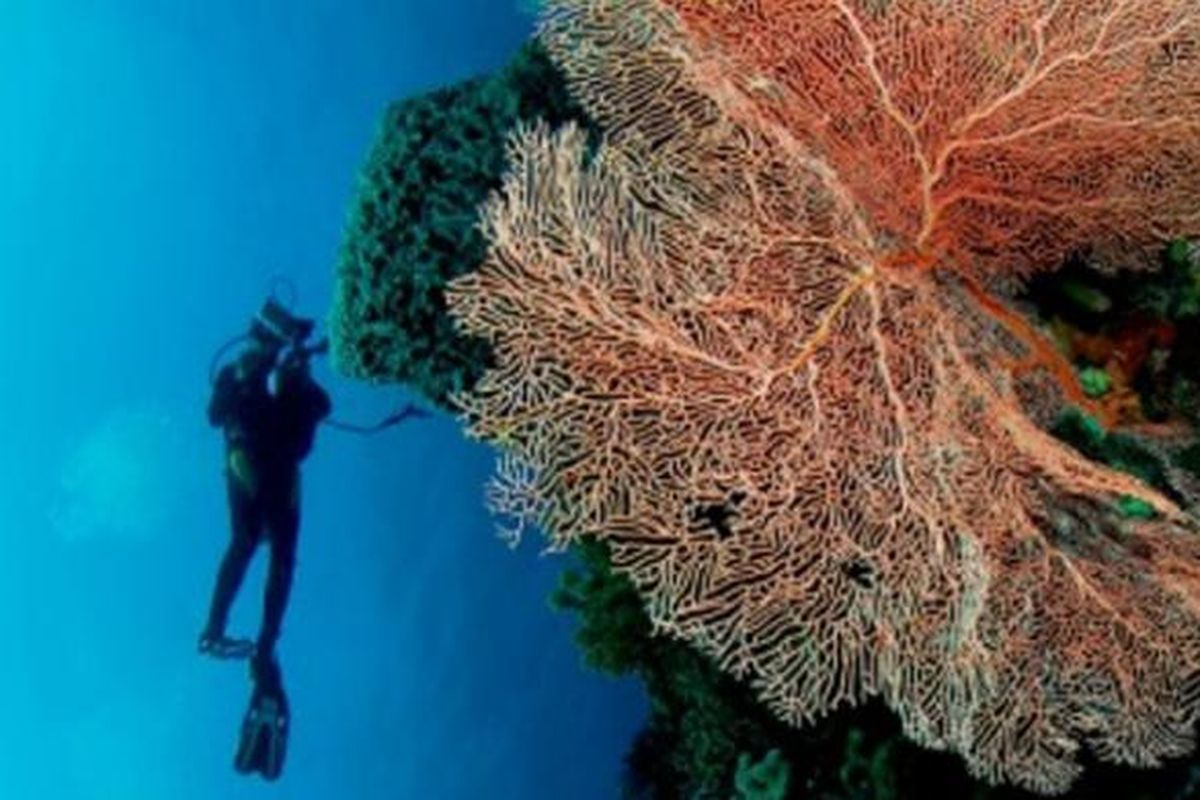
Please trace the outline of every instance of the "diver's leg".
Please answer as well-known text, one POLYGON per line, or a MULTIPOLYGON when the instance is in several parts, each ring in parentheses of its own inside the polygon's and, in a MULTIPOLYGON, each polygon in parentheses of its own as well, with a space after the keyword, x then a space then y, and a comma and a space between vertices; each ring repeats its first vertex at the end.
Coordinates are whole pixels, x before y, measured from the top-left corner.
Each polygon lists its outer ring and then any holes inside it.
POLYGON ((299 527, 299 477, 280 490, 273 493, 267 502, 266 519, 270 540, 270 561, 264 599, 264 611, 257 648, 258 658, 271 658, 280 634, 292 584, 299 527))
POLYGON ((249 565, 262 531, 263 517, 260 504, 235 481, 230 480, 228 490, 231 519, 231 539, 218 570, 212 597, 207 625, 202 639, 220 640, 224 637, 229 612, 249 565))

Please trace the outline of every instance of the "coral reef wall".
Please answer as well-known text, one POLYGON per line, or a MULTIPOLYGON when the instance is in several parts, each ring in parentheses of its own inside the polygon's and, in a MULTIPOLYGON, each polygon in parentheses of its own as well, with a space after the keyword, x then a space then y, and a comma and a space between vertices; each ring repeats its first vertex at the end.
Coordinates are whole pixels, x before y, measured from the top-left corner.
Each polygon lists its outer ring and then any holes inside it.
MULTIPOLYGON (((507 166, 506 139, 516 124, 544 118, 553 126, 585 117, 567 96, 561 76, 535 43, 499 73, 396 103, 389 109, 365 165, 338 266, 337 304, 331 321, 338 367, 348 374, 373 382, 404 382, 446 408, 450 393, 471 388, 493 362, 490 345, 457 332, 446 313, 443 286, 478 267, 488 248, 478 228, 478 207, 498 188, 507 166)), ((917 747, 901 735, 899 724, 878 702, 839 712, 799 729, 781 723, 742 685, 718 669, 713 660, 681 642, 656 635, 635 588, 614 571, 608 549, 589 537, 578 542, 587 572, 568 571, 555 605, 580 615, 579 644, 592 666, 614 673, 637 673, 652 697, 652 716, 627 761, 630 797, 745 797, 755 790, 768 796, 846 798, 1025 797, 1018 789, 988 787, 970 779, 957 759, 917 747)), ((1193 257, 1175 246, 1167 259, 1172 269, 1153 281, 1142 271, 1116 279, 1070 269, 1038 280, 1029 296, 1063 353, 1095 381, 1095 395, 1122 395, 1123 422, 1198 421, 1196 329, 1200 276, 1193 257)), ((1090 458, 1129 472, 1183 504, 1181 493, 1200 471, 1200 447, 1193 444, 1162 453, 1151 438, 1109 433, 1078 412, 1060 419, 1055 432, 1090 458)), ((1088 798, 1109 790, 1131 798, 1194 798, 1198 772, 1189 759, 1152 772, 1093 764, 1069 795, 1088 798)), ((698 522, 724 523, 715 514, 698 522)), ((1154 511, 1130 507, 1130 514, 1154 511)))

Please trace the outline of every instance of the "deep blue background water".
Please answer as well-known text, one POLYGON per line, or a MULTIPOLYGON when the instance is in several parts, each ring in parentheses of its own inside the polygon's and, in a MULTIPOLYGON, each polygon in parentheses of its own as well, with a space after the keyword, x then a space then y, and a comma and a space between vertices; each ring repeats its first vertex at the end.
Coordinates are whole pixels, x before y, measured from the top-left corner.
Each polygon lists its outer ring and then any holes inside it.
MULTIPOLYGON (((365 440, 325 429, 307 467, 299 571, 281 650, 295 714, 288 770, 276 786, 240 778, 230 769, 235 736, 249 688, 243 667, 202 660, 194 653, 214 570, 227 537, 219 436, 204 426, 207 362, 214 347, 243 328, 276 273, 296 281, 301 311, 324 316, 331 296, 334 259, 357 170, 387 101, 499 66, 529 32, 530 20, 498 0, 194 0, 5 0, 0 22, 0 366, 0 635, 0 798, 607 798, 615 796, 621 757, 645 712, 639 688, 585 671, 571 642, 572 619, 549 611, 544 600, 565 561, 540 555, 537 541, 510 552, 495 537, 481 500, 492 454, 464 440, 454 420, 442 416, 365 440)), ((407 398, 398 390, 357 386, 319 367, 341 417, 369 421, 407 398)), ((248 579, 231 627, 251 634, 257 625, 261 563, 248 579)))

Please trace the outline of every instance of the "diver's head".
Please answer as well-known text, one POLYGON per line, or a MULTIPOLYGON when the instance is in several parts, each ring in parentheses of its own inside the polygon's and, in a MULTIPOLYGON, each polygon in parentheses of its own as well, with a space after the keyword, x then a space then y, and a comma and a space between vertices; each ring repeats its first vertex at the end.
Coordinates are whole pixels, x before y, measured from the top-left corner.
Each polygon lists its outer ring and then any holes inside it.
POLYGON ((283 344, 289 344, 294 347, 302 347, 313 331, 316 323, 312 320, 294 315, 275 298, 269 297, 257 315, 255 322, 283 344))
POLYGON ((284 350, 303 360, 314 354, 323 353, 325 345, 308 346, 307 340, 313 331, 315 324, 313 320, 294 315, 274 298, 270 296, 259 311, 251 320, 248 332, 245 337, 246 346, 239 356, 235 365, 241 380, 265 380, 279 364, 280 357, 284 350))

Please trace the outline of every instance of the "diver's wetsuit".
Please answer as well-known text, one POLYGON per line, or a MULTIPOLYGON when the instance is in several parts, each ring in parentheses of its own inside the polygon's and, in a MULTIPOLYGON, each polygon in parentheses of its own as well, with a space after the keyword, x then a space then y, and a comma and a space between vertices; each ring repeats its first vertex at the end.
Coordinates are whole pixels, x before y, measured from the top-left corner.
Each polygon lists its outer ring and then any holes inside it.
POLYGON ((269 658, 279 637, 292 581, 299 525, 300 463, 311 450, 317 425, 332 411, 328 394, 311 378, 305 360, 286 360, 280 368, 276 394, 268 391, 269 366, 245 374, 237 364, 224 367, 218 377, 208 409, 209 423, 225 430, 227 456, 226 470, 232 537, 217 574, 205 636, 217 639, 224 636, 228 614, 254 552, 266 531, 271 550, 261 626, 256 649, 260 656, 269 658))

